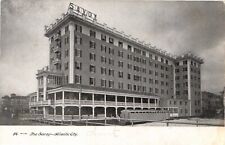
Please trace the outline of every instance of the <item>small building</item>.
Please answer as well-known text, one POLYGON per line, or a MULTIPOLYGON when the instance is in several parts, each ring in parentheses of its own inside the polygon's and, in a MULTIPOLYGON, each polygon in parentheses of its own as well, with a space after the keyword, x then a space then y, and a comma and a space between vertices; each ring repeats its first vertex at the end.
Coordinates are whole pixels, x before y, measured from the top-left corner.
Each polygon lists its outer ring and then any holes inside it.
POLYGON ((203 117, 217 117, 222 115, 223 117, 223 113, 222 113, 224 108, 223 103, 223 97, 222 95, 218 95, 210 92, 203 91, 202 94, 202 113, 203 117))

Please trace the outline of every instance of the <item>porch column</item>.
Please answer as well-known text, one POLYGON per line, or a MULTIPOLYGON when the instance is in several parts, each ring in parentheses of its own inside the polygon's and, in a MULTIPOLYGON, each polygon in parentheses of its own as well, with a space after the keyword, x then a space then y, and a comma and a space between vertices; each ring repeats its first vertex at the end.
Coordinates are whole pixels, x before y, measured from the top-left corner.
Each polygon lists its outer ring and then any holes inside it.
POLYGON ((64 121, 64 104, 62 107, 62 121, 64 121))
POLYGON ((47 89, 47 76, 45 74, 43 77, 43 101, 46 101, 47 89))
POLYGON ((143 98, 141 98, 141 107, 143 110, 143 98))
POLYGON ((79 99, 78 97, 79 101, 78 99, 79 103, 79 120, 81 120, 81 101, 80 103, 81 99, 81 93, 79 91, 78 95, 79 99))
POLYGON ((104 94, 104 101, 105 105, 104 107, 105 119, 107 117, 106 114, 106 94, 104 94))
POLYGON ((56 103, 55 105, 56 101, 56 93, 54 93, 54 98, 53 105, 54 111, 53 118, 55 121, 56 113, 56 103))
POLYGON ((148 97, 148 108, 150 108, 150 99, 148 97))
POLYGON ((133 97, 133 110, 135 107, 135 97, 133 97))
POLYGON ((43 107, 43 117, 46 118, 46 109, 47 108, 43 107))
POLYGON ((125 110, 127 110, 127 105, 126 96, 124 96, 125 98, 125 110))
POLYGON ((95 113, 94 108, 95 108, 94 105, 94 93, 92 93, 92 111, 93 119, 95 117, 95 113))
POLYGON ((37 103, 39 100, 39 83, 40 81, 38 77, 37 79, 37 99, 36 97, 37 101, 36 99, 37 103))

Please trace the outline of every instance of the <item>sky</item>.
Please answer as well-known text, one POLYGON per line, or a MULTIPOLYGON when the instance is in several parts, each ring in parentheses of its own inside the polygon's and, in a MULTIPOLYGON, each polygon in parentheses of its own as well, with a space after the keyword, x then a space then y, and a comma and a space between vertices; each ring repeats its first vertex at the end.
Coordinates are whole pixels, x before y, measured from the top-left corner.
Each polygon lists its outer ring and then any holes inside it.
POLYGON ((216 93, 222 90, 225 85, 225 4, 221 2, 156 2, 145 0, 110 0, 108 1, 100 0, 14 0, 1 0, 1 32, 0 67, 0 96, 15 93, 19 95, 26 95, 32 92, 36 91, 37 85, 36 76, 37 70, 48 65, 49 55, 49 44, 48 39, 44 35, 44 25, 48 25, 56 21, 55 19, 61 17, 61 14, 66 12, 70 1, 98 15, 97 20, 102 23, 106 23, 108 26, 117 28, 119 30, 152 44, 152 45, 171 53, 178 55, 190 51, 204 59, 204 63, 202 66, 202 90, 214 92, 216 93))

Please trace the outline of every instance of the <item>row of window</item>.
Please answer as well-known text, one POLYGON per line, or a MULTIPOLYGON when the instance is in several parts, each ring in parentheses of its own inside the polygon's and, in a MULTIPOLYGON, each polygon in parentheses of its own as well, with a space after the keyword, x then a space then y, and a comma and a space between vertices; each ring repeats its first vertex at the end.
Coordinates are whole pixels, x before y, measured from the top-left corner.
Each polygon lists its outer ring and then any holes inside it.
MULTIPOLYGON (((139 54, 143 56, 147 57, 147 55, 146 51, 139 49, 134 47, 133 50, 134 53, 139 54)), ((89 36, 93 38, 96 38, 96 31, 92 30, 89 31, 89 36)), ((75 31, 78 32, 82 33, 82 26, 80 26, 76 24, 75 25, 75 31)), ((168 60, 163 58, 161 58, 161 60, 158 59, 158 56, 155 56, 155 60, 163 62, 164 63, 168 64, 168 60)), ((108 41, 110 44, 114 44, 114 38, 110 37, 109 36, 108 41)), ((107 40, 106 41, 106 36, 105 34, 101 34, 101 40, 106 42, 107 40)), ((118 41, 118 47, 124 48, 123 47, 123 43, 122 41, 118 41)), ((131 45, 127 45, 127 47, 128 51, 132 52, 132 47, 131 45)), ((152 58, 152 56, 150 53, 149 57, 152 58)))
MULTIPOLYGON (((191 80, 196 80, 200 81, 200 77, 195 76, 191 75, 191 80)), ((183 79, 188 79, 188 75, 183 75, 183 79)), ((181 79, 180 76, 176 76, 175 79, 176 80, 180 80, 181 79)))
MULTIPOLYGON (((133 91, 131 90, 135 91, 146 92, 147 90, 146 91, 146 86, 142 86, 138 85, 127 84, 127 89, 133 91)), ((100 86, 103 87, 115 88, 115 85, 113 80, 109 80, 101 79, 100 82, 100 86)), ((155 88, 154 90, 154 94, 155 93, 157 94, 161 92, 161 94, 167 94, 168 96, 168 90, 161 89, 157 88, 155 88)), ((80 75, 75 75, 75 84, 82 84, 82 76, 80 75)), ((96 78, 90 77, 89 80, 89 85, 94 86, 96 86, 96 78)), ((124 84, 123 82, 118 82, 118 89, 125 89, 124 84)), ((151 93, 153 93, 153 87, 152 89, 150 86, 149 91, 151 93)))
MULTIPOLYGON (((75 61, 75 69, 80 70, 82 70, 82 63, 77 61, 75 61)), ((90 65, 89 70, 91 73, 95 73, 96 71, 96 66, 92 65, 90 65)), ((142 77, 138 75, 134 75, 134 81, 142 81, 142 77)), ((101 67, 101 74, 106 75, 107 75, 107 68, 103 67, 101 67)), ((114 71, 113 69, 109 69, 108 74, 110 76, 114 76, 114 71)), ((120 71, 117 73, 119 74, 119 78, 123 78, 123 73, 124 72, 120 71)), ((127 77, 128 81, 131 77, 131 74, 128 73, 127 77)), ((118 65, 119 67, 123 65, 123 63, 121 63, 121 65, 119 60, 118 65)), ((161 74, 161 78, 164 78, 164 75, 162 72, 161 74)), ((146 82, 146 77, 143 77, 143 81, 146 82)), ((155 72, 155 76, 158 76, 158 72, 155 72)), ((68 62, 64 65, 67 66, 68 66, 68 62)), ((166 77, 167 79, 168 77, 168 75, 165 75, 166 77)), ((154 83, 158 84, 157 82, 154 83)), ((95 57, 93 56, 92 56, 93 58, 95 57)), ((66 67, 67 69, 69 68, 67 67, 66 67)), ((112 62, 114 62, 113 60, 112 62)))
POLYGON ((179 102, 180 107, 182 104, 183 106, 183 102, 184 103, 186 107, 188 102, 186 100, 185 102, 181 101, 176 101, 177 100, 171 101, 170 99, 169 103, 171 106, 173 102, 173 105, 178 105, 177 102, 179 102))

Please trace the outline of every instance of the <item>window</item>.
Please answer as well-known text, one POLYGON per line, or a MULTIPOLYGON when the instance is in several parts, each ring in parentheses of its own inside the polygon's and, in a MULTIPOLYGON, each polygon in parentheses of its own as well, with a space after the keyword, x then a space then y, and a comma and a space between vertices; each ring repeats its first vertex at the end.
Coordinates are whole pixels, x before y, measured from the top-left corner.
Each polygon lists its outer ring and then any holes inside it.
POLYGON ((174 105, 176 105, 176 101, 174 101, 174 105))
POLYGON ((187 79, 188 77, 189 76, 185 75, 184 74, 183 79, 187 79))
POLYGON ((128 80, 132 79, 131 78, 131 74, 128 73, 127 76, 128 80))
POLYGON ((158 80, 155 80, 155 84, 158 84, 158 80))
POLYGON ((109 54, 115 55, 114 54, 114 49, 110 47, 109 48, 109 54))
POLYGON ((162 57, 161 60, 162 64, 164 61, 164 59, 162 57))
POLYGON ((114 39, 110 37, 109 38, 109 43, 114 44, 114 39))
POLYGON ((106 63, 107 61, 106 57, 105 56, 101 56, 101 61, 102 63, 106 63))
POLYGON ((89 71, 92 73, 95 73, 96 69, 95 71, 95 66, 94 65, 90 65, 89 71))
POLYGON ((106 80, 102 79, 101 80, 101 87, 106 87, 106 80))
POLYGON ((79 49, 75 49, 75 56, 78 57, 82 57, 82 51, 79 49))
POLYGON ((81 84, 82 80, 81 82, 82 79, 80 75, 75 75, 75 84, 81 84))
POLYGON ((155 60, 159 61, 158 60, 158 56, 155 56, 155 60))
POLYGON ((150 78, 149 81, 150 84, 153 84, 153 79, 150 78))
POLYGON ((179 71, 179 69, 175 69, 175 72, 178 73, 179 71))
POLYGON ((166 60, 166 64, 168 64, 168 60, 166 60))
POLYGON ((106 35, 105 34, 101 34, 101 39, 102 41, 106 41, 106 35))
POLYGON ((82 38, 80 36, 76 35, 75 38, 75 44, 83 45, 82 44, 82 38))
POLYGON ((155 76, 158 76, 158 72, 156 70, 155 72, 155 76))
POLYGON ((180 95, 180 91, 176 91, 176 95, 180 95))
POLYGON ((113 88, 114 86, 114 81, 110 80, 109 81, 109 88, 113 88))
POLYGON ((187 60, 183 61, 183 64, 186 65, 187 64, 187 60))
POLYGON ((143 82, 146 82, 146 77, 143 77, 143 82))
POLYGON ((101 74, 107 75, 106 74, 106 68, 101 67, 101 74))
POLYGON ((95 53, 90 53, 89 58, 91 59, 89 60, 95 61, 96 60, 96 56, 95 53))
POLYGON ((90 30, 90 37, 94 37, 95 39, 96 35, 96 32, 92 30, 90 30))
POLYGON ((65 28, 65 32, 66 34, 69 30, 69 26, 66 26, 65 28))
POLYGON ((132 69, 132 64, 127 64, 128 69, 132 69))
POLYGON ((150 86, 149 91, 151 94, 153 90, 150 86))
POLYGON ((146 51, 142 51, 142 55, 145 56, 146 56, 146 51))
POLYGON ((158 88, 155 88, 155 93, 158 94, 159 92, 158 88))
POLYGON ((161 72, 161 77, 164 78, 164 74, 162 73, 161 72))
POLYGON ((68 71, 69 63, 69 62, 67 62, 63 65, 66 65, 64 66, 66 71, 67 69, 68 71))
POLYGON ((161 94, 164 94, 164 89, 161 89, 161 94))
POLYGON ((118 83, 118 88, 121 89, 123 89, 123 83, 121 82, 118 83))
POLYGON ((121 78, 123 78, 123 72, 118 71, 120 72, 118 72, 118 77, 121 78))
POLYGON ((127 45, 128 51, 132 52, 132 47, 129 45, 127 45))
POLYGON ((123 67, 123 62, 122 61, 118 61, 118 67, 123 67))
POLYGON ((114 65, 114 60, 111 58, 109 58, 109 63, 110 65, 114 65))
POLYGON ((149 75, 153 74, 152 73, 152 70, 149 70, 149 75))
POLYGON ((123 42, 119 41, 118 44, 118 46, 123 48, 123 42))
POLYGON ((65 51, 65 57, 68 57, 69 55, 69 50, 67 48, 65 51))
POLYGON ((82 69, 82 63, 80 62, 75 61, 75 69, 80 70, 82 69))
POLYGON ((96 47, 96 43, 94 41, 90 41, 90 48, 91 48, 95 49, 96 47))
POLYGON ((187 67, 186 67, 182 69, 184 70, 182 71, 187 71, 187 67))
POLYGON ((158 68, 158 64, 155 64, 155 68, 158 68))
POLYGON ((165 67, 165 70, 168 71, 168 67, 165 67))
POLYGON ((118 51, 118 56, 123 58, 123 51, 118 51))
POLYGON ((105 52, 106 54, 106 46, 105 45, 101 45, 101 52, 105 52))
POLYGON ((110 69, 109 70, 109 76, 114 76, 114 70, 110 69))
POLYGON ((183 93, 184 95, 188 95, 188 90, 184 90, 183 93))
POLYGON ((164 81, 161 81, 161 85, 164 86, 164 81))
POLYGON ((65 46, 67 44, 69 44, 69 37, 65 37, 64 41, 65 43, 64 42, 65 46))
POLYGON ((153 64, 153 62, 151 61, 149 61, 149 66, 152 66, 153 64))
POLYGON ((78 32, 82 33, 82 26, 80 26, 76 24, 75 25, 75 31, 78 32))
POLYGON ((179 80, 180 78, 181 77, 177 76, 176 75, 175 80, 179 80))
POLYGON ((128 90, 132 90, 132 85, 130 84, 127 85, 128 90))
POLYGON ((130 54, 128 54, 127 57, 128 60, 132 60, 132 55, 130 54))
POLYGON ((89 78, 89 85, 90 85, 94 86, 95 84, 95 78, 89 78))

